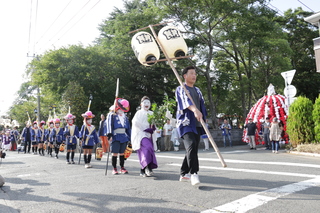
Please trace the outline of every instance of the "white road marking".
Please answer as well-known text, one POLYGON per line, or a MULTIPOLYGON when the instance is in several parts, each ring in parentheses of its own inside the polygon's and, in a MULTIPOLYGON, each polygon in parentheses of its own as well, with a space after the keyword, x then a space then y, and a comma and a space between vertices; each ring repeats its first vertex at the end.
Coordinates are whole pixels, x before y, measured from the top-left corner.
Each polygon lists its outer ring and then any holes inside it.
MULTIPOLYGON (((204 213, 218 213, 225 212, 240 213, 244 213, 252 209, 256 208, 269 202, 277 199, 284 196, 304 190, 311 187, 320 186, 320 176, 316 175, 305 174, 297 173, 281 172, 247 169, 230 168, 203 166, 199 166, 200 168, 214 170, 232 171, 263 174, 281 175, 286 176, 295 177, 299 177, 314 178, 309 180, 299 182, 267 190, 253 194, 220 206, 207 210, 201 212, 204 213)), ((258 164, 265 163, 263 164, 277 165, 296 166, 318 168, 320 167, 318 165, 310 164, 298 164, 282 162, 260 162, 236 160, 226 160, 226 162, 239 163, 246 164, 250 163, 254 164, 258 164)), ((169 156, 156 156, 159 157, 175 159, 183 159, 183 157, 169 156)), ((218 159, 198 158, 204 161, 221 161, 218 159)), ((181 164, 172 163, 168 164, 169 165, 174 166, 181 167, 181 164)))
MULTIPOLYGON (((220 153, 224 154, 228 154, 241 153, 246 153, 251 152, 249 150, 247 151, 236 150, 234 151, 224 151, 220 153)), ((211 152, 214 153, 216 152, 211 152)))
POLYGON ((280 187, 267 190, 258 193, 252 194, 240 199, 231 202, 208 210, 202 211, 202 213, 218 213, 225 212, 240 213, 244 213, 252 209, 253 209, 284 196, 304 190, 313 187, 320 185, 320 176, 316 177, 316 178, 287 185, 280 187))
MULTIPOLYGON (((262 170, 246 169, 228 168, 227 166, 226 168, 220 167, 215 167, 203 166, 199 166, 200 168, 214 170, 232 171, 241 172, 253 173, 264 174, 269 174, 278 175, 289 176, 302 177, 313 178, 318 177, 318 175, 314 175, 297 173, 281 172, 266 171, 262 170)), ((169 163, 171 164, 166 164, 169 165, 174 166, 181 167, 181 164, 169 163)))
POLYGON ((36 173, 32 174, 25 174, 17 175, 17 177, 25 177, 38 176, 41 174, 39 173, 36 173))
MULTIPOLYGON (((256 164, 263 165, 261 164, 268 165, 273 165, 288 166, 292 166, 297 167, 295 166, 301 167, 320 168, 320 165, 314 164, 307 164, 297 163, 279 162, 268 162, 256 161, 238 160, 225 159, 223 160, 227 163, 247 164, 256 164)), ((158 155, 155 157, 159 158, 163 158, 180 159, 184 159, 184 157, 172 156, 158 155)), ((220 162, 220 159, 204 158, 199 158, 199 161, 207 161, 216 162, 220 162)))
POLYGON ((9 155, 7 152, 7 157, 6 155, 5 159, 17 159, 29 157, 35 157, 39 155, 26 154, 12 155, 11 156, 9 152, 9 155))

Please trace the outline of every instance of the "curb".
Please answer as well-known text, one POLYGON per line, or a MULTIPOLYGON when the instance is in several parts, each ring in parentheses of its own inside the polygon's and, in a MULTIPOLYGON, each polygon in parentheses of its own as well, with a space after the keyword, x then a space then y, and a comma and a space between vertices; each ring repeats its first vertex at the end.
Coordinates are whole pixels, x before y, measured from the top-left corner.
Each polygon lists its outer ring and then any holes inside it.
POLYGON ((315 157, 320 157, 320 154, 314 153, 299 152, 295 151, 288 151, 286 152, 290 154, 301 155, 315 157))

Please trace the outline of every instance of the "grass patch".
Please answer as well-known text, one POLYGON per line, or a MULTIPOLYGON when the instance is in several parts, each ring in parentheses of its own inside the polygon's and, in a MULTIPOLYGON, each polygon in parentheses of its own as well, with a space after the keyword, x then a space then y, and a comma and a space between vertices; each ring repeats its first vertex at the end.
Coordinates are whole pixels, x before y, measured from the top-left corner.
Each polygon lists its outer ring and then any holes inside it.
POLYGON ((293 150, 296 151, 300 152, 315 153, 320 154, 320 144, 301 144, 303 145, 299 145, 293 150))

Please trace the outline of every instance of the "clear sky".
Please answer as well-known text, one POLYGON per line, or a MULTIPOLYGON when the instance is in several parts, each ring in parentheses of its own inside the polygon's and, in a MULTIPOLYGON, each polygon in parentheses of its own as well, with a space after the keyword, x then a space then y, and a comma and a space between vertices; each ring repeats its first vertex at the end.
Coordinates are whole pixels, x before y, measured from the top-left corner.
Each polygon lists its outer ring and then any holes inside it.
MULTIPOLYGON (((20 87, 21 83, 26 80, 23 75, 25 71, 25 67, 32 58, 26 55, 42 54, 44 51, 55 48, 58 49, 63 46, 82 43, 84 45, 92 44, 92 41, 99 36, 98 25, 102 23, 102 20, 106 19, 115 7, 122 8, 123 2, 120 0, 0 0, 0 24, 1 28, 0 45, 0 92, 0 114, 5 113, 9 108, 17 96, 16 94, 20 87)), ((301 7, 307 11, 311 11, 309 8, 316 12, 320 11, 320 0, 272 0, 268 7, 278 10, 281 15, 286 9, 301 7)))
POLYGON ((58 49, 63 46, 82 43, 84 45, 92 44, 95 38, 99 37, 98 25, 102 23, 114 9, 114 7, 122 8, 123 4, 122 0, 0 0, 0 21, 1 25, 0 46, 0 106, 0 114, 5 113, 9 108, 17 96, 16 94, 19 89, 21 84, 27 80, 23 76, 26 66, 32 59, 32 57, 27 57, 27 53, 30 56, 41 54, 46 50, 55 48, 58 49))

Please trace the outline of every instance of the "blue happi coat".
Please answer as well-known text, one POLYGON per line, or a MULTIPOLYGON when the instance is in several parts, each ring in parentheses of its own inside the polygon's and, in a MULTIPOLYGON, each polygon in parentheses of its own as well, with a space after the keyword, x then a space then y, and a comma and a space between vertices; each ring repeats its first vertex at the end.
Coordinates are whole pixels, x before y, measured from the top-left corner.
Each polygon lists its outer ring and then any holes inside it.
POLYGON ((58 143, 59 144, 64 142, 65 140, 65 138, 63 132, 63 128, 58 127, 60 128, 58 128, 54 127, 50 134, 50 136, 54 143, 58 143))
POLYGON ((104 121, 100 121, 99 126, 98 135, 101 136, 107 136, 107 124, 106 120, 102 120, 104 121))
POLYGON ((83 142, 82 141, 82 146, 93 146, 98 143, 99 143, 99 139, 97 135, 97 132, 94 126, 92 125, 91 124, 91 129, 89 126, 85 125, 83 125, 80 131, 80 135, 79 135, 83 142))
POLYGON ((10 132, 11 142, 16 142, 19 136, 19 132, 17 130, 13 130, 10 132))
POLYGON ((43 142, 47 140, 47 131, 48 130, 39 128, 38 130, 38 134, 37 138, 38 136, 38 141, 39 141, 43 142))
POLYGON ((229 124, 225 124, 223 123, 220 127, 220 128, 222 131, 222 135, 224 136, 231 135, 231 125, 229 124), (226 127, 229 129, 224 128, 226 127))
MULTIPOLYGON (((197 131, 196 125, 197 121, 192 111, 187 108, 192 105, 193 105, 192 102, 187 95, 181 85, 176 89, 175 93, 177 104, 177 116, 176 114, 177 121, 177 128, 179 136, 180 137, 181 137, 188 132, 194 132, 195 134, 204 134, 203 130, 199 133, 197 131)), ((206 110, 204 103, 204 99, 202 94, 199 88, 195 87, 194 87, 196 91, 199 96, 200 104, 200 109, 197 109, 202 113, 203 117, 203 120, 206 120, 207 113, 206 110)), ((189 93, 190 95, 189 87, 185 85, 189 93)))
POLYGON ((130 141, 131 135, 131 129, 129 121, 127 117, 123 114, 122 116, 124 116, 124 124, 122 125, 120 121, 119 115, 115 114, 109 114, 107 118, 107 134, 112 137, 112 141, 119 141, 120 143, 124 143, 130 141), (120 130, 121 128, 124 132, 122 133, 116 132, 120 130))
POLYGON ((68 125, 67 125, 64 130, 64 134, 67 146, 68 145, 72 145, 77 144, 77 138, 81 137, 79 135, 80 133, 77 126, 73 125, 72 126, 68 125))
POLYGON ((31 132, 30 130, 31 134, 31 141, 34 142, 39 142, 38 131, 39 131, 38 127, 37 129, 31 128, 31 132))
POLYGON ((54 128, 51 128, 49 127, 46 132, 46 137, 48 142, 53 143, 54 141, 53 135, 50 133, 52 133, 54 128))
POLYGON ((22 130, 21 137, 22 137, 25 139, 23 140, 28 142, 31 141, 31 131, 32 127, 24 127, 23 132, 22 130))

